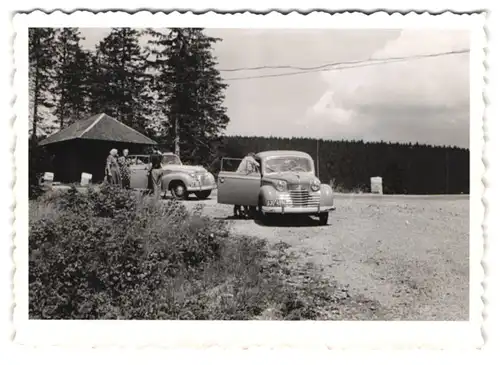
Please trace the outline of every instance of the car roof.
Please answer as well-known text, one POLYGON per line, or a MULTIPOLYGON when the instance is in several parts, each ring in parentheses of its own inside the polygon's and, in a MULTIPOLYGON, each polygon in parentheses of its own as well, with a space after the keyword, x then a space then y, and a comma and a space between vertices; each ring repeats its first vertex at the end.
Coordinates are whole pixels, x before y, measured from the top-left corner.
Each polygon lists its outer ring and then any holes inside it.
MULTIPOLYGON (((130 154, 130 156, 148 157, 152 155, 150 154, 130 154)), ((163 153, 160 154, 164 155, 175 155, 175 153, 171 152, 167 152, 163 153)))
POLYGON ((264 151, 257 154, 255 155, 260 159, 264 159, 270 157, 289 156, 293 156, 310 158, 312 157, 308 154, 304 152, 295 150, 272 150, 268 151, 264 151))

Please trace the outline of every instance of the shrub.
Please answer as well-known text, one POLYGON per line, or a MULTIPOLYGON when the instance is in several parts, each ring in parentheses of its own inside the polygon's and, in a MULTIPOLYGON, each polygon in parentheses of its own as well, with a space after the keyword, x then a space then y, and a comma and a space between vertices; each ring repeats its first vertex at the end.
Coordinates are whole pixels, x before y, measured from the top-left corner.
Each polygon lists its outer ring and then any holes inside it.
MULTIPOLYGON (((30 224, 29 242, 30 260, 30 315, 36 318, 97 318, 117 312, 129 319, 144 316, 145 303, 151 307, 156 301, 151 299, 169 279, 181 275, 187 275, 220 256, 220 241, 229 237, 223 223, 216 223, 206 218, 188 215, 182 203, 174 201, 159 205, 153 202, 138 198, 132 193, 112 187, 106 187, 100 190, 93 190, 83 194, 74 188, 58 195, 57 206, 60 214, 45 215, 30 224), (116 308, 109 312, 103 313, 103 308, 116 308)), ((39 206, 47 206, 47 201, 41 201, 39 206)))
POLYGON ((72 185, 69 190, 63 192, 56 197, 58 207, 66 211, 79 215, 88 215, 105 218, 112 218, 116 216, 120 216, 126 214, 133 214, 138 206, 139 199, 133 191, 122 189, 117 186, 105 184, 97 188, 88 188, 82 193, 77 190, 76 186, 72 185))
POLYGON ((30 138, 28 148, 28 177, 29 195, 29 199, 35 199, 41 195, 43 191, 39 184, 39 180, 45 171, 50 171, 52 166, 51 156, 47 152, 44 148, 39 146, 36 138, 30 138))
POLYGON ((30 222, 29 243, 29 318, 46 319, 233 319, 243 320, 259 318, 278 319, 314 319, 322 316, 317 307, 331 304, 333 299, 324 287, 315 287, 315 281, 294 283, 289 280, 293 274, 289 264, 292 260, 286 244, 269 247, 267 242, 249 237, 240 237, 231 235, 225 222, 189 213, 180 201, 168 201, 158 204, 151 200, 139 198, 130 192, 106 186, 100 190, 90 190, 85 194, 74 189, 46 198, 41 198, 30 207, 37 213, 30 222))

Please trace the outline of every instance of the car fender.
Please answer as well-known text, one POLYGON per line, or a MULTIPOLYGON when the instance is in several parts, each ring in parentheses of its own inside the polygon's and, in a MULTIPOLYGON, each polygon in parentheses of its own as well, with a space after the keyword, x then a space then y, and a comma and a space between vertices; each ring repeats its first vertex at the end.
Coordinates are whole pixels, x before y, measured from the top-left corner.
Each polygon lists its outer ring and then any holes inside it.
POLYGON ((265 185, 260 188, 259 195, 259 202, 262 202, 262 205, 265 205, 265 202, 269 200, 273 200, 277 198, 277 192, 275 188, 271 185, 265 185))
POLYGON ((323 206, 332 206, 333 204, 333 190, 330 185, 325 184, 321 184, 320 188, 321 196, 320 205, 323 206))
POLYGON ((167 172, 169 171, 165 172, 162 178, 162 185, 163 189, 169 189, 169 186, 172 181, 177 180, 182 181, 185 186, 188 187, 192 179, 188 174, 180 172, 167 172))

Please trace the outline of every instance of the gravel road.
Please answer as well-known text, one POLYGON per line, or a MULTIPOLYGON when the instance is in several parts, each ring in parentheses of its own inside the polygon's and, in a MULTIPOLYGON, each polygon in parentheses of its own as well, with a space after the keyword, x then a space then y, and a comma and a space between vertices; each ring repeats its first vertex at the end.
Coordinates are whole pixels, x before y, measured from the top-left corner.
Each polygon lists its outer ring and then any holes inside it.
POLYGON ((232 206, 218 205, 213 194, 207 201, 187 201, 188 208, 200 204, 204 205, 203 214, 230 221, 233 232, 266 239, 272 243, 283 241, 291 245, 299 260, 314 263, 326 278, 330 278, 350 290, 351 295, 359 295, 379 303, 384 310, 383 319, 406 320, 469 320, 469 196, 408 197, 361 195, 337 195, 336 200, 337 211, 332 212, 327 226, 319 226, 313 218, 300 221, 277 222, 271 226, 265 226, 254 220, 231 220, 232 206))

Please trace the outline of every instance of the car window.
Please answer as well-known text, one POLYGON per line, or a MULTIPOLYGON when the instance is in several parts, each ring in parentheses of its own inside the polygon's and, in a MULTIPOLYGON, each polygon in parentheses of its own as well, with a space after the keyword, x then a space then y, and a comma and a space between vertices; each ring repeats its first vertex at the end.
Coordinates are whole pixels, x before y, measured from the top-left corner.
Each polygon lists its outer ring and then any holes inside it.
POLYGON ((144 164, 148 164, 149 162, 149 156, 137 156, 135 162, 135 164, 141 165, 144 164))
POLYGON ((281 156, 279 157, 272 157, 267 160, 264 167, 264 171, 267 173, 286 172, 292 171, 295 172, 312 172, 314 167, 312 161, 309 159, 304 157, 290 156, 281 156))
POLYGON ((177 155, 165 154, 162 158, 162 164, 165 165, 171 164, 180 165, 182 164, 180 159, 177 155))
POLYGON ((243 159, 241 158, 233 158, 224 157, 221 161, 221 171, 232 172, 236 172, 241 163, 243 159))

